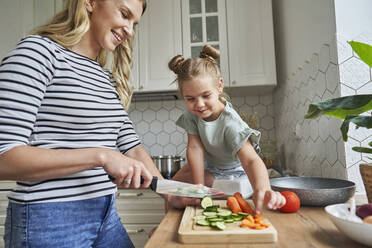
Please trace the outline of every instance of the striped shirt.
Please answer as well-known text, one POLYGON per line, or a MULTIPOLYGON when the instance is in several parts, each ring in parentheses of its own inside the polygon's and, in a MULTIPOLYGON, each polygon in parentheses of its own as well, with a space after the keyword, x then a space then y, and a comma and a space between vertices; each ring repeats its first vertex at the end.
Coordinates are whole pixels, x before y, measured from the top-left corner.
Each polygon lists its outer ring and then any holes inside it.
MULTIPOLYGON (((0 154, 20 145, 27 145, 37 147, 53 149, 66 149, 99 147, 119 150, 123 154, 141 143, 127 114, 123 108, 115 88, 115 83, 109 72, 101 67, 98 62, 73 52, 45 37, 33 35, 22 39, 15 49, 6 57, 2 61, 0 68, 0 154)), ((8 196, 10 201, 26 203, 66 201, 87 199, 111 194, 116 192, 116 185, 111 182, 101 166, 96 168, 67 176, 43 181, 20 181, 8 196)))

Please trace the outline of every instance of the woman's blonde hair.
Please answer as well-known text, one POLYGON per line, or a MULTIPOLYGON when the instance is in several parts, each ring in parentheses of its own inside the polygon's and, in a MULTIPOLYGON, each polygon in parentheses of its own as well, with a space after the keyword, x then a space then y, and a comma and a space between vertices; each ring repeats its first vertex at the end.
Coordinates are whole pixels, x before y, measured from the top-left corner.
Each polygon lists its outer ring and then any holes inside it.
MULTIPOLYGON (((77 44, 88 30, 90 26, 90 21, 88 12, 85 6, 85 0, 67 0, 63 10, 55 15, 51 21, 45 25, 38 27, 30 33, 47 37, 65 47, 70 47, 77 44)), ((132 38, 125 40, 116 47, 113 53, 113 62, 111 70, 113 76, 117 83, 116 88, 117 91, 123 106, 126 110, 128 109, 131 101, 132 91, 130 87, 129 78, 131 70, 133 42, 134 36, 133 34, 132 38)), ((107 62, 107 52, 102 49, 98 55, 97 60, 103 68, 107 62)), ((143 5, 143 14, 146 8, 146 0, 140 0, 143 5)))

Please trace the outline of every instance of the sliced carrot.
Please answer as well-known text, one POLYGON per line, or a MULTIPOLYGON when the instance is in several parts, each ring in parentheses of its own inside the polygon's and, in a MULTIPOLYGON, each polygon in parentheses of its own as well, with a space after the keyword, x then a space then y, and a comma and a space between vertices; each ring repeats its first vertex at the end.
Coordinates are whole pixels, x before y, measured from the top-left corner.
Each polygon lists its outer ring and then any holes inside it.
POLYGON ((226 203, 227 205, 233 213, 243 212, 242 211, 242 209, 240 207, 238 202, 236 198, 232 196, 229 196, 226 203))
POLYGON ((236 192, 234 195, 234 196, 237 200, 241 209, 243 210, 243 212, 247 213, 252 214, 252 212, 253 212, 251 207, 248 202, 244 200, 240 192, 236 192))
POLYGON ((255 221, 253 217, 251 216, 253 215, 249 215, 244 219, 246 219, 252 223, 255 223, 255 221))

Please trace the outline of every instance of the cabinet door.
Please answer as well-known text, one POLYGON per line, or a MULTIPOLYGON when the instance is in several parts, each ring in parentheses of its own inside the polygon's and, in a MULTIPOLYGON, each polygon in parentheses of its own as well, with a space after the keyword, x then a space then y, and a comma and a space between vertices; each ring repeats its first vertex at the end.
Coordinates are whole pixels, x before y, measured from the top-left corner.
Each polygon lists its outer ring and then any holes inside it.
POLYGON ((226 0, 227 25, 228 31, 228 42, 230 74, 230 86, 261 86, 276 85, 276 74, 275 63, 274 40, 272 13, 272 5, 271 0, 226 0))
POLYGON ((168 63, 171 58, 182 53, 181 19, 180 14, 181 12, 179 0, 148 0, 148 6, 141 20, 138 31, 139 59, 138 65, 139 69, 139 84, 137 92, 150 91, 177 90, 177 85, 171 83, 174 81, 175 77, 174 73, 168 69, 168 63))
POLYGON ((227 45, 226 18, 225 10, 225 0, 186 0, 182 2, 182 15, 183 37, 183 44, 184 56, 185 58, 194 57, 198 57, 201 50, 204 45, 209 44, 220 50, 220 58, 218 62, 219 64, 222 76, 226 84, 228 84, 229 79, 227 45))

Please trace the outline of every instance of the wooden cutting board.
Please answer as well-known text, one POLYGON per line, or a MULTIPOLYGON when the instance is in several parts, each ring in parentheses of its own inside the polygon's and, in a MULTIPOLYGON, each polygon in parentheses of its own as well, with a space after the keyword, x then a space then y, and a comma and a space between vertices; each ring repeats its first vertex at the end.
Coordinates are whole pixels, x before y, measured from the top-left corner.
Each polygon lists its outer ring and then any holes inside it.
MULTIPOLYGON (((265 219, 265 223, 269 223, 271 227, 261 230, 257 230, 249 228, 240 228, 241 220, 233 223, 225 223, 227 229, 223 230, 218 230, 208 226, 202 226, 196 225, 195 220, 192 218, 197 215, 202 215, 203 210, 201 207, 191 206, 187 206, 182 217, 178 232, 178 237, 180 242, 194 244, 192 243, 197 243, 201 244, 206 243, 268 243, 277 241, 277 231, 266 217, 265 219)), ((214 200, 212 203, 220 205, 221 208, 226 208, 226 200, 214 200)))

